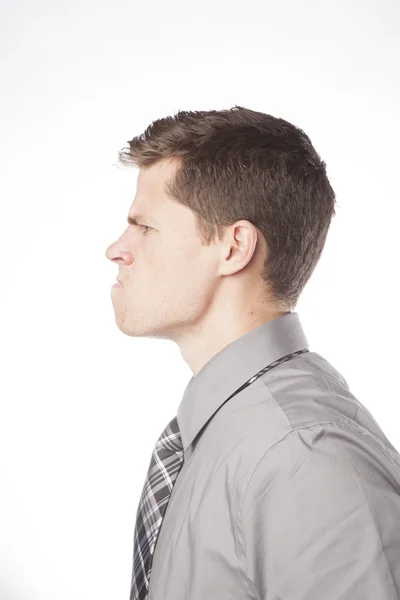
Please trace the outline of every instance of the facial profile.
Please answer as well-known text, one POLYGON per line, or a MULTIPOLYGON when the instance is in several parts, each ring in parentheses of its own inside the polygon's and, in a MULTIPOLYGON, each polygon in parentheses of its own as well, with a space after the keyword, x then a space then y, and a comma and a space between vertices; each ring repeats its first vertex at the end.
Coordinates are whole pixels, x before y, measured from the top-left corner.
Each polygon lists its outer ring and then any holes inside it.
MULTIPOLYGON (((176 164, 169 160, 139 170, 137 181, 136 195, 128 211, 128 225, 120 237, 107 248, 106 256, 118 265, 119 271, 117 275, 122 285, 112 288, 111 296, 118 328, 127 335, 137 337, 163 338, 173 340, 182 347, 188 339, 196 340, 199 345, 206 344, 216 347, 236 331, 240 332, 248 326, 248 319, 254 326, 264 305, 255 301, 256 261, 258 272, 262 267, 265 248, 256 229, 246 221, 241 221, 227 232, 226 241, 204 246, 197 232, 195 214, 187 207, 171 199, 164 191, 165 182, 174 175, 176 164), (204 336, 208 339, 207 343, 202 340, 204 336)), ((266 313, 260 318, 265 321, 266 313)))

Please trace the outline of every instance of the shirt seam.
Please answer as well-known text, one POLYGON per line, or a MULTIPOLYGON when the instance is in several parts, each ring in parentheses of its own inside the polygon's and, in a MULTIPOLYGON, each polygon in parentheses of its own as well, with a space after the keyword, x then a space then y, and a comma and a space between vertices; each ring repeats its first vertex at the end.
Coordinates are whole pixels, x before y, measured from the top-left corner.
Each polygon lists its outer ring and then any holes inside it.
MULTIPOLYGON (((289 426, 292 428, 286 435, 292 431, 295 431, 302 428, 308 428, 320 424, 331 424, 337 427, 341 427, 356 430, 365 437, 367 437, 375 446, 378 449, 388 458, 394 468, 400 476, 400 469, 397 461, 398 453, 394 451, 385 444, 376 436, 362 425, 356 421, 360 409, 360 405, 358 406, 353 418, 351 420, 343 414, 342 416, 347 422, 338 423, 335 421, 320 421, 308 426, 300 426, 296 429, 293 429, 290 419, 282 405, 277 401, 268 384, 262 379, 263 382, 271 397, 279 407, 285 415, 289 426)), ((275 443, 276 444, 285 438, 282 438, 275 443)))
POLYGON ((323 425, 332 425, 333 427, 356 430, 370 440, 380 451, 384 450, 385 455, 400 473, 399 466, 388 453, 389 449, 384 446, 376 443, 375 436, 369 433, 366 433, 362 427, 356 424, 355 425, 345 424, 339 424, 333 421, 320 421, 311 425, 294 427, 268 448, 262 455, 257 462, 246 484, 239 500, 239 505, 237 513, 236 524, 235 530, 237 543, 242 555, 242 560, 244 564, 244 571, 247 581, 257 593, 254 583, 251 579, 248 574, 247 558, 243 532, 243 508, 249 486, 253 477, 261 462, 270 451, 281 443, 291 434, 301 430, 308 430, 323 425))
POLYGON ((271 450, 282 442, 291 434, 299 430, 309 429, 325 424, 335 424, 332 422, 326 421, 328 422, 320 422, 307 426, 300 426, 296 428, 292 428, 290 431, 286 432, 284 436, 272 444, 262 455, 257 462, 249 478, 239 501, 239 505, 237 513, 236 524, 235 530, 238 546, 241 549, 242 557, 244 564, 244 572, 249 583, 250 582, 254 590, 256 589, 254 583, 248 575, 247 558, 243 532, 243 508, 246 495, 252 479, 257 469, 261 462, 268 453, 271 450))

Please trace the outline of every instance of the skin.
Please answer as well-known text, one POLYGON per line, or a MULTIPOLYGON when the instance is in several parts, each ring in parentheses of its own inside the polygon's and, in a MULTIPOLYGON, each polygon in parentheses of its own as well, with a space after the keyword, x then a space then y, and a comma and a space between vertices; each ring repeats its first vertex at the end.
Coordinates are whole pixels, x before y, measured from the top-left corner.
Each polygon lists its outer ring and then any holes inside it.
POLYGON ((129 210, 129 216, 146 215, 146 226, 129 225, 119 238, 107 248, 106 256, 119 267, 118 278, 122 281, 123 287, 113 287, 111 293, 117 326, 126 335, 136 337, 165 338, 173 341, 179 346, 182 356, 195 376, 210 359, 227 345, 264 323, 288 312, 276 311, 269 301, 266 287, 260 276, 267 250, 265 241, 260 231, 248 221, 241 220, 226 228, 223 241, 218 240, 209 246, 203 245, 195 229, 195 215, 189 208, 171 200, 164 192, 164 183, 174 175, 176 164, 175 159, 169 159, 139 170, 135 197, 129 210))

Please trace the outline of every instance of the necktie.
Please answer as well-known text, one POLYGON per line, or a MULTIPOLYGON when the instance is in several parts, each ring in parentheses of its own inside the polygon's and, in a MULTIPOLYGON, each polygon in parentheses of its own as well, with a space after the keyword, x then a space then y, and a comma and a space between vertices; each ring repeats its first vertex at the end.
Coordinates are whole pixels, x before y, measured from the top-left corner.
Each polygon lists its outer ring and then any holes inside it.
MULTIPOLYGON (((184 452, 177 417, 174 417, 161 434, 154 448, 137 513, 134 541, 133 565, 130 600, 143 600, 147 599, 152 563, 152 559, 157 539, 174 484, 184 461, 184 452)), ((265 372, 309 350, 303 349, 287 355, 269 364, 236 390, 226 401, 252 383, 265 372)))
POLYGON ((161 434, 153 451, 137 514, 134 541, 134 548, 133 567, 130 600, 143 600, 147 597, 154 550, 163 519, 171 494, 174 483, 183 464, 184 459, 182 442, 176 417, 174 417, 161 434))

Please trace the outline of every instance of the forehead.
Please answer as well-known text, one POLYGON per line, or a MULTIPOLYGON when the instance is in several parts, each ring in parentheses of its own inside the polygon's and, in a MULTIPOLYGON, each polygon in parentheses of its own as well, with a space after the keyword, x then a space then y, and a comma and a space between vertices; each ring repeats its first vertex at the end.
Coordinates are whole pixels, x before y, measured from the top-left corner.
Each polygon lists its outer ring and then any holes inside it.
POLYGON ((137 180, 137 190, 140 192, 145 191, 148 196, 167 197, 164 190, 166 182, 174 177, 176 168, 176 164, 171 159, 167 160, 161 161, 153 165, 146 167, 140 167, 137 180))
POLYGON ((137 179, 136 192, 132 207, 139 214, 145 216, 148 211, 159 211, 166 208, 169 199, 164 190, 165 183, 172 175, 171 168, 167 165, 158 163, 147 167, 140 167, 137 179))
POLYGON ((141 167, 138 174, 135 197, 132 203, 129 213, 132 217, 152 218, 162 223, 166 221, 175 220, 190 219, 192 212, 189 208, 177 202, 175 202, 165 193, 165 185, 175 174, 176 164, 169 159, 148 167, 141 167))

